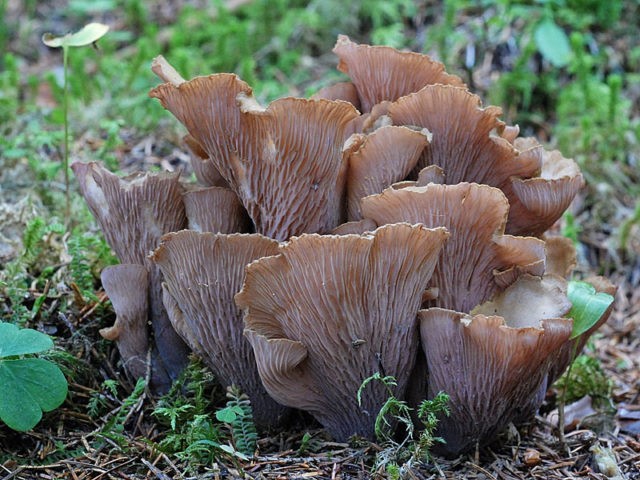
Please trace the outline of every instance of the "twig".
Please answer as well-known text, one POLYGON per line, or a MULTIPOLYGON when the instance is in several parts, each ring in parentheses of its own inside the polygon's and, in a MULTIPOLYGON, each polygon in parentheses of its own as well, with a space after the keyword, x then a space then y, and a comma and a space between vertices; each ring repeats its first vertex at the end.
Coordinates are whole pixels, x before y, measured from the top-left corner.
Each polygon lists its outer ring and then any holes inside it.
POLYGON ((172 480, 171 478, 151 463, 146 460, 142 457, 141 461, 152 473, 156 475, 156 477, 160 480, 172 480))

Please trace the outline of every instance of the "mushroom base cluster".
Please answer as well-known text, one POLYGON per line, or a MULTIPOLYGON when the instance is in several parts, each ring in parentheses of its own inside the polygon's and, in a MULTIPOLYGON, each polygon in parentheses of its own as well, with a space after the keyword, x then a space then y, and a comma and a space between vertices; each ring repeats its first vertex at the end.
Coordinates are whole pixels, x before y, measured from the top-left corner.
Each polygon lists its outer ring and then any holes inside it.
MULTIPOLYGON (((396 379, 394 396, 414 404, 443 392, 449 395, 451 415, 441 419, 438 434, 446 440, 442 452, 454 455, 489 441, 508 424, 529 421, 540 406, 548 387, 566 369, 573 353, 608 316, 606 311, 594 326, 575 339, 566 284, 576 259, 570 241, 545 234, 566 210, 584 182, 576 163, 528 138, 520 138, 518 127, 504 124, 499 107, 484 107, 458 77, 446 73, 443 66, 426 55, 355 43, 340 35, 334 50, 349 81, 324 88, 311 98, 282 98, 262 107, 253 96, 250 86, 233 74, 222 73, 185 80, 160 56, 151 67, 164 83, 149 92, 187 128, 186 140, 199 186, 189 184, 177 175, 148 173, 120 179, 95 163, 73 165, 83 195, 122 264, 105 270, 101 278, 118 317, 114 326, 100 333, 117 343, 126 373, 136 378, 151 372, 151 389, 161 394, 184 366, 190 349, 201 357, 224 385, 236 385, 251 398, 256 423, 265 429, 282 423, 293 408, 310 412, 337 441, 358 435, 373 439, 376 416, 389 393, 383 385, 367 384, 358 403, 357 393, 364 380, 377 373, 396 379)), ((601 278, 596 289, 613 294, 615 288, 601 278)))

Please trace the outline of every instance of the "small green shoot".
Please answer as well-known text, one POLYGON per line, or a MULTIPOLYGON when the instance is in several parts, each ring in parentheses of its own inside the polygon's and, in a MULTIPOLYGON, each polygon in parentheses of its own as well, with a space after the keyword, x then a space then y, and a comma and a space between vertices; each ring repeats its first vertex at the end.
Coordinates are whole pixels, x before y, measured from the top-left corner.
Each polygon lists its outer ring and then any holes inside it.
POLYGON ((256 449, 258 436, 254 422, 252 408, 248 396, 244 394, 235 386, 227 387, 227 395, 228 400, 224 408, 216 412, 216 416, 217 420, 226 424, 231 431, 232 437, 232 442, 236 451, 246 455, 253 455, 256 449))
POLYGON ((450 411, 448 407, 449 397, 446 393, 440 392, 431 400, 425 400, 420 403, 417 412, 418 418, 422 424, 423 428, 416 439, 413 420, 411 414, 413 409, 404 401, 399 400, 391 389, 397 385, 396 379, 392 376, 382 376, 378 371, 363 381, 357 392, 358 405, 362 405, 362 394, 367 385, 373 381, 380 381, 390 394, 377 415, 375 425, 375 434, 385 447, 382 451, 377 454, 374 470, 384 468, 385 474, 392 478, 403 478, 403 471, 411 466, 414 461, 429 461, 431 457, 430 451, 435 443, 444 443, 444 439, 435 435, 440 415, 449 415, 450 411), (393 423, 404 425, 405 431, 404 438, 399 442, 395 440, 395 431, 393 423))
POLYGON ((0 393, 0 419, 8 426, 17 431, 27 431, 34 427, 42 418, 42 413, 52 411, 63 403, 67 395, 68 387, 66 379, 58 366, 44 359, 25 356, 49 350, 53 347, 53 342, 49 336, 31 329, 20 329, 15 325, 7 323, 0 323, 0 393))
POLYGON ((572 304, 572 307, 567 316, 573 320, 573 327, 570 339, 575 341, 570 364, 565 376, 558 405, 558 426, 560 443, 567 450, 564 433, 564 415, 565 401, 567 397, 567 390, 572 383, 571 375, 572 369, 577 353, 578 344, 577 339, 595 325, 613 302, 613 296, 602 292, 597 292, 593 286, 585 282, 577 281, 570 281, 568 285, 568 291, 567 295, 572 304))
POLYGON ((93 44, 105 35, 109 29, 109 26, 99 23, 90 23, 77 32, 67 34, 63 36, 57 37, 49 33, 45 33, 42 38, 43 43, 49 47, 54 48, 63 48, 63 54, 64 85, 63 106, 64 139, 63 164, 65 184, 66 210, 66 214, 65 218, 70 219, 70 206, 69 155, 68 103, 68 52, 70 47, 79 47, 93 44))
POLYGON ((423 429, 420 434, 415 447, 415 457, 426 460, 430 460, 430 451, 435 443, 446 443, 443 438, 435 436, 435 432, 439 422, 438 415, 444 415, 448 417, 451 413, 448 405, 450 398, 447 394, 441 391, 431 400, 423 400, 418 409, 418 417, 423 425, 423 429))
POLYGON ((360 386, 357 392, 357 400, 359 405, 362 406, 362 394, 367 385, 373 381, 380 381, 389 394, 387 400, 382 406, 376 418, 375 427, 375 433, 377 438, 381 441, 387 441, 391 439, 393 435, 393 426, 389 419, 392 419, 405 425, 408 436, 413 437, 413 423, 410 417, 411 408, 403 401, 398 400, 393 393, 393 387, 397 386, 396 379, 392 376, 382 376, 378 371, 371 376, 365 379, 360 386))

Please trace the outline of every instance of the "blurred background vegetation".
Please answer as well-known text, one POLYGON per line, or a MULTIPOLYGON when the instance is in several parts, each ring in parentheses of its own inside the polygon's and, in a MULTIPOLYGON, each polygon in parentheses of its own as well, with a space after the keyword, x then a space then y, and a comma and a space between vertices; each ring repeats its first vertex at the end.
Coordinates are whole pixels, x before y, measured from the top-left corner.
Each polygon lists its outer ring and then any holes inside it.
MULTIPOLYGON (((148 135, 165 138, 179 147, 176 124, 146 92, 158 82, 149 70, 150 59, 161 53, 186 77, 226 71, 237 72, 264 102, 283 95, 307 95, 340 78, 331 49, 339 32, 350 35, 355 41, 387 45, 427 53, 444 62, 450 72, 460 75, 485 103, 503 106, 505 121, 519 124, 524 134, 532 134, 580 162, 592 189, 615 196, 620 201, 598 206, 596 221, 615 222, 607 232, 618 235, 608 255, 626 251, 640 213, 633 200, 638 196, 640 65, 640 5, 637 1, 561 0, 514 1, 504 0, 467 1, 364 0, 348 2, 336 0, 250 0, 205 1, 79 0, 40 2, 33 0, 0 0, 0 91, 0 149, 5 168, 26 161, 44 202, 55 211, 60 170, 62 70, 61 53, 45 48, 39 39, 44 32, 59 34, 75 31, 90 21, 100 21, 112 27, 97 49, 75 49, 70 57, 72 128, 76 159, 100 159, 115 171, 125 166, 127 151, 148 135)), ((159 141, 155 155, 166 156, 169 146, 159 141)))
MULTIPOLYGON (((162 53, 185 78, 217 72, 235 72, 250 84, 263 102, 285 95, 307 95, 342 78, 331 50, 338 34, 346 34, 358 42, 387 45, 427 53, 446 64, 447 70, 460 76, 486 103, 502 106, 504 120, 579 162, 589 185, 558 227, 578 245, 583 267, 602 274, 615 274, 634 289, 640 282, 640 3, 636 0, 479 0, 418 1, 414 0, 151 0, 0 0, 0 213, 0 320, 39 327, 61 337, 76 337, 79 331, 96 342, 97 328, 113 320, 99 316, 102 325, 91 325, 85 313, 105 313, 99 295, 98 271, 114 261, 82 200, 74 193, 71 218, 64 218, 63 146, 63 75, 61 50, 50 50, 41 43, 42 33, 64 34, 96 20, 112 27, 95 48, 75 48, 69 53, 71 160, 101 160, 114 172, 185 167, 186 150, 181 141, 182 129, 146 92, 159 83, 149 69, 152 58, 162 53), (79 322, 64 323, 70 311, 79 322)), ((108 405, 116 398, 114 385, 100 386, 98 381, 94 393, 108 405)), ((88 370, 75 367, 66 371, 78 383, 88 370)), ((175 424, 178 413, 171 409, 163 414, 175 424)), ((59 357, 61 364, 85 360, 59 357)), ((97 351, 108 353, 106 345, 98 344, 97 351)))

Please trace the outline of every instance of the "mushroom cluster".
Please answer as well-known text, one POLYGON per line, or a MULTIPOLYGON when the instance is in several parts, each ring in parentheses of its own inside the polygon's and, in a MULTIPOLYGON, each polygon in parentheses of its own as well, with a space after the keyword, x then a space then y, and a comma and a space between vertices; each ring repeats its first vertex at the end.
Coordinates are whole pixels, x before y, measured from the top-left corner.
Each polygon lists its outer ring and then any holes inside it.
MULTIPOLYGON (((450 396, 451 415, 439 424, 445 452, 453 455, 494 438, 508 423, 527 421, 538 410, 548 386, 566 368, 574 344, 581 346, 607 315, 579 338, 570 340, 572 329, 566 279, 576 260, 570 242, 543 235, 561 216, 584 183, 577 164, 556 151, 548 152, 532 138, 519 138, 519 129, 501 122, 499 107, 484 107, 458 77, 445 73, 443 65, 422 54, 357 44, 340 35, 334 50, 351 81, 327 87, 311 98, 281 98, 264 107, 256 101, 249 86, 234 74, 215 74, 186 81, 160 56, 151 68, 165 82, 149 92, 184 125, 198 187, 179 182, 177 176, 159 173, 118 179, 96 164, 73 165, 84 197, 122 263, 103 272, 104 285, 118 318, 102 335, 117 341, 127 372, 134 377, 150 373, 155 390, 161 392, 186 362, 186 344, 207 363, 222 384, 239 386, 251 398, 256 422, 265 428, 281 422, 290 407, 310 412, 338 441, 355 434, 373 438, 376 415, 389 393, 382 385, 368 384, 359 403, 355 395, 364 380, 377 372, 396 377, 395 397, 415 403, 443 391, 450 396)), ((602 280, 596 288, 608 292, 614 287, 602 280)))

